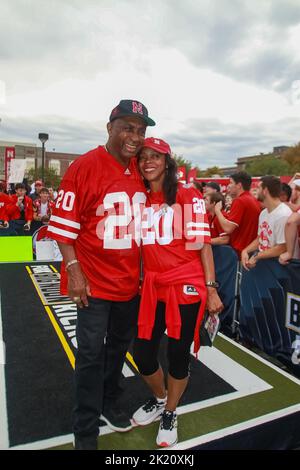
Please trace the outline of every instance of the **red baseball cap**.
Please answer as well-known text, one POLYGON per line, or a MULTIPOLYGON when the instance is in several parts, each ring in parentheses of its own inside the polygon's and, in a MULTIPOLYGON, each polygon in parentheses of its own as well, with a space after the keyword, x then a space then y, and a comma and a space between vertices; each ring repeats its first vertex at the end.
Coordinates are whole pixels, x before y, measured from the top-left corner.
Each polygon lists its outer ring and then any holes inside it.
POLYGON ((147 138, 144 140, 143 147, 150 148, 158 152, 163 154, 167 154, 171 155, 171 149, 168 143, 167 143, 161 139, 150 137, 151 138, 147 138))

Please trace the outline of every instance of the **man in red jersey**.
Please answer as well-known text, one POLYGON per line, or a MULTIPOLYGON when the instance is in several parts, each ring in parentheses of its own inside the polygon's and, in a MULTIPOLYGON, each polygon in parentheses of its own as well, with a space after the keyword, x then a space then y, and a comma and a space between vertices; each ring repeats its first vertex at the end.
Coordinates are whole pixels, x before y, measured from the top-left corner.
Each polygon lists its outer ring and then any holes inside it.
POLYGON ((243 249, 248 246, 257 235, 258 224, 258 220, 261 209, 259 202, 250 194, 251 180, 251 176, 244 172, 238 172, 230 176, 230 182, 229 193, 233 200, 230 211, 226 216, 222 212, 222 203, 218 202, 215 206, 215 212, 221 226, 226 233, 230 235, 230 245, 234 248, 240 258, 243 249))
POLYGON ((142 206, 146 200, 145 189, 138 171, 135 156, 142 147, 147 125, 154 126, 155 122, 148 117, 148 111, 142 103, 131 100, 122 100, 113 110, 107 125, 108 139, 106 145, 100 146, 77 159, 69 168, 62 181, 48 229, 48 234, 58 242, 63 258, 61 290, 71 296, 78 306, 77 331, 78 348, 75 369, 75 406, 73 418, 73 427, 76 449, 96 449, 99 430, 99 415, 113 430, 128 431, 132 426, 130 419, 115 403, 121 393, 120 380, 125 356, 137 322, 140 257, 140 226, 142 206))

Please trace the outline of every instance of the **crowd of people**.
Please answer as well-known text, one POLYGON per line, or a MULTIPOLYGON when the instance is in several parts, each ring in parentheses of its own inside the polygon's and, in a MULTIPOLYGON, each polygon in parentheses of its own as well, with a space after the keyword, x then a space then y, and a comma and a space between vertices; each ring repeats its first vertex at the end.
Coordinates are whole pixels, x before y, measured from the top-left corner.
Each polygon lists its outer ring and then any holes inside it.
POLYGON ((254 193, 251 189, 251 176, 244 172, 240 172, 232 175, 225 195, 221 193, 220 186, 215 182, 204 183, 203 186, 196 183, 197 189, 202 192, 204 198, 210 226, 212 245, 222 245, 229 244, 237 253, 245 269, 252 269, 260 259, 277 258, 284 265, 292 259, 299 259, 300 213, 300 173, 295 174, 289 183, 281 183, 279 177, 268 175, 262 177, 254 193))
POLYGON ((204 185, 178 183, 175 161, 168 143, 159 138, 145 138, 147 127, 155 125, 143 103, 132 100, 122 100, 111 112, 107 126, 108 137, 107 142, 77 159, 68 169, 62 181, 58 197, 38 180, 29 191, 23 182, 14 186, 15 194, 9 195, 2 189, 0 195, 1 233, 11 228, 16 234, 31 233, 34 224, 48 224, 48 235, 58 243, 63 259, 61 270, 61 293, 70 297, 77 305, 77 349, 74 378, 75 390, 73 425, 76 450, 97 449, 100 419, 115 431, 126 432, 136 425, 147 425, 159 418, 156 442, 159 447, 170 447, 178 441, 176 408, 188 384, 190 373, 190 349, 193 342, 196 353, 200 346, 200 327, 206 310, 211 317, 219 314, 224 307, 219 297, 211 245, 232 245, 245 269, 251 269, 262 259, 276 257, 283 263, 298 255, 298 229, 300 222, 300 174, 296 174, 289 186, 281 185, 279 177, 263 175, 254 197, 251 191, 251 176, 244 172, 232 174, 226 195, 221 193, 220 187, 214 180, 204 185), (132 416, 120 404, 122 393, 121 375, 126 353, 133 339, 133 356, 142 377, 149 388, 150 398, 138 407, 132 416), (168 338, 168 368, 166 378, 158 359, 159 344, 166 330, 168 338), (143 267, 143 284, 140 292, 140 275, 141 259, 143 267))
POLYGON ((29 185, 26 180, 21 183, 11 184, 7 191, 5 182, 0 181, 0 236, 13 236, 32 235, 42 226, 48 225, 52 212, 57 193, 52 187, 46 187, 41 180, 37 180, 29 185))

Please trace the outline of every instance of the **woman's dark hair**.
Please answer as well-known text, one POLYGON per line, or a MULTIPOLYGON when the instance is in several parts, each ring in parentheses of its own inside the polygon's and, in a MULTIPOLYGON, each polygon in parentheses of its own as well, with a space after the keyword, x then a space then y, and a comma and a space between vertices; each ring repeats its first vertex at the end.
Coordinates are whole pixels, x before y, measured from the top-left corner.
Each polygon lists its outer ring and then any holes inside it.
MULTIPOLYGON (((165 158, 166 170, 165 177, 163 183, 163 190, 165 201, 169 207, 176 203, 176 196, 178 184, 177 173, 177 166, 176 162, 174 158, 172 158, 170 154, 165 154, 165 158)), ((144 183, 148 190, 150 186, 146 179, 144 183)), ((139 154, 138 159, 139 161, 139 154)))
POLYGON ((165 177, 163 183, 163 191, 167 205, 172 206, 176 201, 176 196, 178 184, 177 173, 177 165, 175 159, 170 156, 170 154, 166 154, 166 160, 165 158, 166 166, 166 172, 165 177))

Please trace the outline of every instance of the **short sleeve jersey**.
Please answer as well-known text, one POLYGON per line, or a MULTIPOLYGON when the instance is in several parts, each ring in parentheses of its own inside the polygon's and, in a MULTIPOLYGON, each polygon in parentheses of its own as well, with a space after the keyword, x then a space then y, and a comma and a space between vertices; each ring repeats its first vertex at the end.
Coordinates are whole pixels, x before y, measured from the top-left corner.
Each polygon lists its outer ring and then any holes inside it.
POLYGON ((230 244, 237 252, 240 256, 242 250, 248 246, 257 236, 258 224, 258 220, 261 209, 260 203, 248 191, 244 191, 240 196, 233 200, 230 212, 226 214, 227 219, 231 222, 236 225, 236 229, 231 233, 230 240, 230 244))
MULTIPOLYGON (((158 272, 162 273, 181 265, 198 259, 201 264, 200 251, 204 243, 210 243, 210 230, 204 202, 202 196, 193 185, 179 185, 176 197, 176 202, 172 207, 168 206, 164 202, 164 196, 162 192, 153 193, 149 192, 147 196, 147 201, 142 220, 142 248, 143 262, 145 270, 158 272)), ((175 287, 179 303, 184 304, 195 303, 199 301, 199 295, 192 286, 183 284, 175 287)), ((159 287, 158 292, 158 299, 164 301, 164 289, 159 287)))
MULTIPOLYGON (((100 146, 77 159, 67 170, 60 187, 48 228, 48 236, 59 242, 73 245, 84 274, 88 279, 93 297, 116 301, 125 301, 130 299, 138 293, 140 262, 140 224, 142 209, 146 199, 145 189, 137 169, 136 158, 132 159, 127 169, 117 162, 115 158, 100 146)), ((67 294, 67 272, 62 265, 61 280, 61 290, 63 294, 67 294)))

